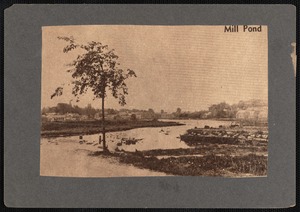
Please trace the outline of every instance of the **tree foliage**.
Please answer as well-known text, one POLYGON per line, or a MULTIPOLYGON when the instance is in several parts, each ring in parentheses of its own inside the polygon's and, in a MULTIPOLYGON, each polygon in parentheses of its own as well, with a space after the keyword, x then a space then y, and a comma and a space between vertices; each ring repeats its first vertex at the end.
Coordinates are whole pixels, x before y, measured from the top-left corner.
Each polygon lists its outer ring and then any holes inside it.
MULTIPOLYGON (((130 69, 124 70, 119 67, 118 58, 114 49, 109 49, 107 45, 104 45, 100 42, 91 41, 86 44, 78 44, 71 35, 70 37, 58 37, 58 39, 66 41, 69 44, 63 48, 63 52, 67 53, 76 49, 80 49, 84 51, 74 60, 68 65, 69 68, 67 72, 71 73, 73 79, 71 83, 73 84, 72 93, 76 98, 77 103, 79 100, 79 96, 86 93, 89 88, 92 92, 94 97, 93 99, 100 98, 106 98, 108 89, 111 92, 112 96, 118 99, 120 105, 126 105, 125 97, 128 93, 128 89, 125 80, 131 77, 137 77, 134 71, 130 69)), ((55 91, 51 98, 62 95, 63 91, 63 87, 58 87, 55 91)))
MULTIPOLYGON (((69 113, 73 113, 81 115, 86 115, 90 117, 94 117, 96 113, 100 113, 101 111, 100 109, 96 109, 88 105, 87 107, 82 108, 76 105, 72 105, 64 103, 58 103, 55 107, 42 108, 42 114, 53 113, 55 113, 63 115, 69 113)), ((106 109, 109 110, 114 110, 112 109, 106 109)))

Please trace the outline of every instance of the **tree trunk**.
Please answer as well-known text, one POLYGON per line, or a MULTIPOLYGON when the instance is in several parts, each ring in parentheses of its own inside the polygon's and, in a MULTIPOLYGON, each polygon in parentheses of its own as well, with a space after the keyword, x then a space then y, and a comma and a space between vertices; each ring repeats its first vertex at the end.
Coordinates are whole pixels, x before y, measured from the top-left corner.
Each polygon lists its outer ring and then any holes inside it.
POLYGON ((103 142, 103 151, 107 151, 108 150, 106 145, 105 132, 105 120, 104 105, 104 98, 105 98, 103 95, 102 100, 102 126, 103 142))

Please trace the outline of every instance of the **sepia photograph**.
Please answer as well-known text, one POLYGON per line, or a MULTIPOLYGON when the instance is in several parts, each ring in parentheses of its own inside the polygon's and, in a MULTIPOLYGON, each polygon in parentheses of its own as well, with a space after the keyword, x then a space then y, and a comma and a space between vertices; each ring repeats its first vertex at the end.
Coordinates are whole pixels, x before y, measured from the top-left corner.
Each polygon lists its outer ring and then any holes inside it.
POLYGON ((137 177, 160 176, 199 176, 239 178, 244 177, 267 177, 268 165, 268 28, 264 25, 69 25, 64 26, 42 26, 41 115, 40 176, 73 177, 137 177))

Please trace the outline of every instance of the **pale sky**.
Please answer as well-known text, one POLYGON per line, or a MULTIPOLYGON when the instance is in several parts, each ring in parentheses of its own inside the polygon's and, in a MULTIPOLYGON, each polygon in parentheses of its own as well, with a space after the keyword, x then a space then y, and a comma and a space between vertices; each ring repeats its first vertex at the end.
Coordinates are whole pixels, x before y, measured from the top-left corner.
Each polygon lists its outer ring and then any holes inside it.
POLYGON ((136 72, 137 77, 127 80, 129 95, 126 96, 127 105, 123 107, 118 105, 118 100, 109 95, 106 101, 106 108, 153 109, 158 112, 162 109, 169 112, 174 112, 178 107, 185 111, 197 111, 206 109, 211 105, 225 101, 230 104, 236 103, 241 100, 258 99, 268 100, 268 57, 267 26, 262 26, 262 32, 224 32, 224 26, 145 26, 123 25, 94 25, 92 26, 51 26, 42 28, 42 107, 55 106, 58 102, 68 103, 73 99, 73 104, 83 107, 90 103, 96 108, 100 108, 101 100, 92 101, 92 95, 88 92, 77 104, 71 93, 71 87, 67 85, 72 79, 71 74, 66 72, 67 68, 65 65, 75 59, 79 53, 77 50, 67 53, 62 52, 63 47, 67 45, 65 41, 57 39, 58 36, 73 36, 78 43, 85 43, 91 41, 98 41, 114 49, 119 58, 120 67, 125 69, 130 68, 136 72), (65 83, 63 96, 49 99, 56 87, 60 86, 65 83))

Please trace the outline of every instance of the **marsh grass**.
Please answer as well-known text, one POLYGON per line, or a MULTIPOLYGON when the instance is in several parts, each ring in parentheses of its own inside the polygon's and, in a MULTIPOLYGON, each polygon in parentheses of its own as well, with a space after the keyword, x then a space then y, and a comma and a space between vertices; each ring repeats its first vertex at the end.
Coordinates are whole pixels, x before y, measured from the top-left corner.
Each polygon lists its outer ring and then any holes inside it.
POLYGON ((232 173, 232 176, 237 175, 241 176, 249 174, 256 176, 265 176, 267 173, 267 157, 254 154, 250 154, 241 156, 232 156, 228 154, 222 155, 224 156, 219 156, 214 153, 208 154, 202 157, 192 156, 170 157, 159 159, 154 156, 147 157, 141 152, 133 153, 124 152, 120 153, 115 153, 111 155, 118 157, 121 163, 131 164, 137 167, 144 169, 151 169, 149 170, 164 172, 168 174, 186 176, 221 176, 228 175, 229 172, 232 173))

